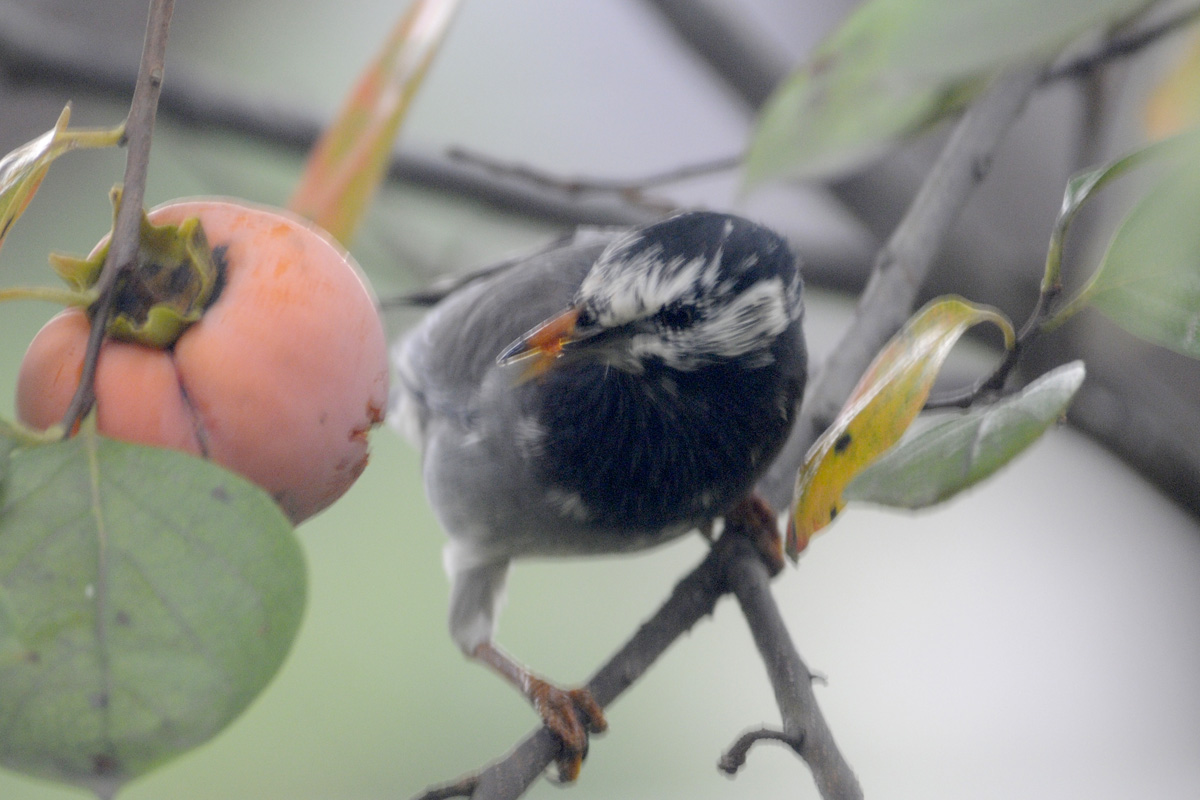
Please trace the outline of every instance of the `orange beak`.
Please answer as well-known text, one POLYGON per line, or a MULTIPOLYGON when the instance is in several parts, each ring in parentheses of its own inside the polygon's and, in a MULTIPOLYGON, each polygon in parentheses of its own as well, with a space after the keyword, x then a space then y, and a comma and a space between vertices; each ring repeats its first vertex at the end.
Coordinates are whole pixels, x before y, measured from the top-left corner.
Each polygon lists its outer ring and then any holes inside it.
POLYGON ((522 382, 541 375, 548 371, 562 354, 564 346, 575 340, 576 325, 580 310, 571 308, 537 326, 508 347, 498 358, 498 363, 504 365, 525 361, 529 361, 520 378, 522 382))

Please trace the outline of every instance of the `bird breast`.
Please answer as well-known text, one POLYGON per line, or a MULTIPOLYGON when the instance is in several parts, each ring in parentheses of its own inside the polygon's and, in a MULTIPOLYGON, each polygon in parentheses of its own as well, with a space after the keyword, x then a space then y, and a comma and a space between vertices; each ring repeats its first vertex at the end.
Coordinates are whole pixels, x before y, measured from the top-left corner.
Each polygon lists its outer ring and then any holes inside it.
POLYGON ((542 500, 572 523, 636 536, 690 527, 716 517, 748 491, 788 435, 797 388, 782 371, 721 364, 684 372, 653 362, 637 376, 601 365, 579 365, 549 372, 540 384, 527 390, 514 436, 527 458, 535 483, 545 487, 542 500))

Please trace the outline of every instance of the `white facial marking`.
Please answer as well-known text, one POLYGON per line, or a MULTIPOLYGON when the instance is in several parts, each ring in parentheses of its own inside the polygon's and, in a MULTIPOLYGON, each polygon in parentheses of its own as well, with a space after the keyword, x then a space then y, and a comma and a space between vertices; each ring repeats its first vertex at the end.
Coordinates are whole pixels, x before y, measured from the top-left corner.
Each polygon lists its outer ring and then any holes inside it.
POLYGON ((764 342, 771 342, 788 327, 794 315, 786 302, 787 294, 780 278, 772 278, 755 284, 736 296, 727 299, 718 312, 705 316, 692 326, 676 331, 660 331, 636 335, 630 342, 631 352, 638 357, 656 357, 677 369, 693 369, 714 361, 750 355, 756 356, 746 363, 748 367, 762 367, 772 362, 770 352, 762 346, 764 342))
POLYGON ((736 264, 724 264, 726 243, 736 230, 733 220, 724 221, 720 243, 710 257, 666 257, 663 244, 648 242, 640 234, 631 234, 610 245, 582 283, 577 296, 595 316, 596 323, 603 328, 630 326, 626 347, 606 349, 602 357, 607 364, 627 372, 640 372, 647 359, 656 359, 675 369, 691 370, 721 361, 737 359, 747 368, 758 368, 772 363, 771 344, 801 313, 798 278, 787 282, 781 277, 764 277, 735 293, 734 287, 754 274, 763 255, 753 252, 742 255, 736 264))

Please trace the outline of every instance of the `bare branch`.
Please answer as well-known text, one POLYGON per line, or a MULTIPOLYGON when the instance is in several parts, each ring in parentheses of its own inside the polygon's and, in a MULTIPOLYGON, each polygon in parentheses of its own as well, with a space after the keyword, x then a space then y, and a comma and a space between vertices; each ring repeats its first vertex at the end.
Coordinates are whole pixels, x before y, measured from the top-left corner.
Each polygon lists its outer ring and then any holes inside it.
POLYGON ((122 197, 115 220, 112 241, 96 287, 100 297, 95 305, 80 383, 62 421, 68 437, 94 404, 94 384, 96 367, 114 301, 114 290, 122 273, 133 265, 140 247, 139 235, 153 130, 164 71, 166 48, 174 0, 151 0, 143 51, 131 105, 125 124, 125 133, 128 150, 122 197))
POLYGON ((764 663, 782 716, 784 736, 810 768, 823 800, 860 800, 863 795, 854 773, 836 746, 832 734, 821 713, 812 689, 813 677, 797 652, 771 593, 767 569, 761 559, 754 558, 750 543, 739 536, 730 546, 751 552, 730 557, 726 579, 737 598, 764 663))

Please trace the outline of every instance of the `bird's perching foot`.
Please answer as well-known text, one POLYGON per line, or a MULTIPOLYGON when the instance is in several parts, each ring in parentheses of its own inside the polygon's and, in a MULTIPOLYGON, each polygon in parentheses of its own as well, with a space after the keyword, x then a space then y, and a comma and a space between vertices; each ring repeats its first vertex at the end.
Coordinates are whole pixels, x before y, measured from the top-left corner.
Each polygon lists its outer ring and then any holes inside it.
POLYGON ((726 513, 723 535, 739 535, 749 539, 761 556, 770 576, 774 577, 780 573, 786 564, 782 547, 783 540, 780 533, 776 514, 767 502, 756 492, 752 492, 726 513))
POLYGON ((562 689, 535 675, 489 641, 478 645, 472 653, 474 657, 490 666, 520 690, 529 700, 547 728, 561 742, 561 749, 557 759, 558 777, 561 782, 571 782, 577 779, 583 761, 587 754, 589 734, 604 732, 608 726, 601 707, 586 688, 562 689))
POLYGON ((559 782, 571 782, 577 779, 583 760, 587 756, 589 734, 603 732, 608 728, 603 711, 587 689, 583 688, 564 690, 541 679, 530 676, 528 695, 547 728, 561 741, 562 747, 557 759, 559 782))

